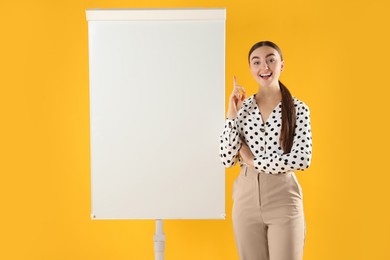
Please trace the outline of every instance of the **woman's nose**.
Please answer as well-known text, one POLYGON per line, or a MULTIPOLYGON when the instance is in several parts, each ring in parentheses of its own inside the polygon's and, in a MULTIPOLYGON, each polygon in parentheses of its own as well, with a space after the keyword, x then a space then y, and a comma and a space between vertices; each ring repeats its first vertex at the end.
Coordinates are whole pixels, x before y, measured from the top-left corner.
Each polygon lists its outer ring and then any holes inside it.
POLYGON ((262 65, 262 69, 266 70, 267 68, 268 70, 268 64, 267 63, 263 63, 262 65))

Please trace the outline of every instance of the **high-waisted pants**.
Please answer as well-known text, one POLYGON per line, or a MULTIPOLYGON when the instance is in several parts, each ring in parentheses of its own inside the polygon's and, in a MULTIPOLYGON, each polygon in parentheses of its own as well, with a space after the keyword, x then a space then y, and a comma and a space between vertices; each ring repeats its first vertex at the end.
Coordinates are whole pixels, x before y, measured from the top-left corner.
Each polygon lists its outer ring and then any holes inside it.
POLYGON ((241 260, 302 260, 303 254, 305 236, 306 232, 302 198, 302 191, 294 172, 289 172, 282 174, 274 174, 260 173, 253 167, 242 164, 240 174, 234 182, 233 191, 233 205, 232 216, 235 239, 239 255, 241 260))

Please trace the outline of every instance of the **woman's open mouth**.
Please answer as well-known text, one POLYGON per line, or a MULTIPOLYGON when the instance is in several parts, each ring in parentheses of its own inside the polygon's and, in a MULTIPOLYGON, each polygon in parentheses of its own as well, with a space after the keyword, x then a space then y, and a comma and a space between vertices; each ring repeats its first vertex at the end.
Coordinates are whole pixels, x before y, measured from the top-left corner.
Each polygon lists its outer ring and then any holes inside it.
POLYGON ((268 73, 266 74, 261 74, 259 75, 261 78, 266 80, 272 76, 272 73, 268 73))

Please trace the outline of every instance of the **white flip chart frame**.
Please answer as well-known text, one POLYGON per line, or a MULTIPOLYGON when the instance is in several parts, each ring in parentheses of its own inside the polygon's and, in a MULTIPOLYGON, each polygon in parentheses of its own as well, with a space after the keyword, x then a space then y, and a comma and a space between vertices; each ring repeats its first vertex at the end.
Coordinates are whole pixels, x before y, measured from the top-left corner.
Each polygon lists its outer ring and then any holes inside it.
POLYGON ((92 219, 225 219, 225 171, 218 156, 219 142, 218 138, 224 124, 225 102, 225 31, 226 9, 96 9, 87 11, 89 46, 90 106, 91 176, 92 211, 92 219))

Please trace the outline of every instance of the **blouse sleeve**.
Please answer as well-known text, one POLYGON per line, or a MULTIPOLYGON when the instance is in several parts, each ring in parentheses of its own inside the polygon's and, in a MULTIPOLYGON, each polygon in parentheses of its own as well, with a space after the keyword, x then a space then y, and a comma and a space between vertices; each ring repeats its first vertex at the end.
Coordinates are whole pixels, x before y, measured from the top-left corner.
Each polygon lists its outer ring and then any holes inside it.
POLYGON ((237 118, 233 120, 229 119, 226 119, 224 129, 220 137, 220 147, 219 154, 223 165, 228 168, 234 166, 238 160, 239 154, 238 152, 241 147, 242 142, 239 135, 238 126, 238 119, 237 118))
POLYGON ((296 117, 296 124, 293 143, 290 153, 280 155, 275 153, 268 156, 255 156, 254 163, 255 168, 259 171, 271 174, 277 174, 297 170, 305 170, 310 166, 312 155, 312 140, 310 120, 310 111, 306 104, 301 101, 297 107, 296 117))

